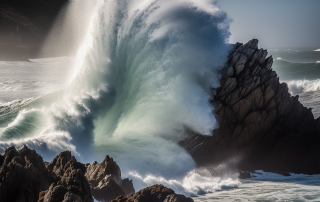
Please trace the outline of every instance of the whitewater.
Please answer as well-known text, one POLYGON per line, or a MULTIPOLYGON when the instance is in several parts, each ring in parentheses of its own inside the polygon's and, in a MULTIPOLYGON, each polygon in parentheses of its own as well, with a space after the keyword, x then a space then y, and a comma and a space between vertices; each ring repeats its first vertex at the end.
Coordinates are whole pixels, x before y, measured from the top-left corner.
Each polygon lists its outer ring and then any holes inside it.
MULTIPOLYGON (((99 1, 87 1, 79 8, 79 1, 73 1, 58 20, 65 17, 65 22, 59 22, 53 30, 43 51, 43 58, 50 52, 59 52, 59 47, 65 48, 70 36, 63 30, 72 23, 78 24, 70 27, 77 38, 77 47, 68 49, 68 57, 45 58, 33 60, 29 62, 0 62, 1 73, 0 82, 0 153, 10 146, 20 147, 27 145, 42 155, 49 162, 61 151, 70 150, 80 162, 102 161, 106 154, 113 157, 122 170, 122 176, 132 179, 136 190, 155 184, 160 183, 173 189, 177 192, 194 197, 194 201, 245 200, 319 200, 319 176, 293 175, 289 177, 257 171, 256 177, 249 180, 238 180, 238 174, 222 176, 212 176, 207 169, 197 170, 192 158, 178 143, 186 138, 186 130, 191 130, 204 135, 215 135, 211 132, 218 126, 209 101, 220 84, 220 72, 226 61, 230 47, 228 43, 230 18, 219 7, 214 0, 181 0, 177 1, 157 0, 103 0, 99 1)), ((315 87, 307 82, 301 84, 299 78, 291 78, 292 85, 304 86, 302 90, 311 92, 315 87)), ((310 105, 315 105, 311 100, 310 105)))
MULTIPOLYGON (((70 150, 83 162, 101 161, 107 153, 116 160, 125 176, 132 177, 137 190, 164 178, 176 180, 182 190, 197 194, 198 190, 190 185, 184 185, 183 179, 195 177, 195 163, 191 157, 178 143, 186 137, 186 129, 210 136, 213 129, 217 126, 212 107, 208 102, 212 97, 212 89, 219 87, 219 72, 226 60, 230 47, 226 42, 229 35, 229 20, 224 12, 219 9, 213 1, 195 1, 191 0, 177 1, 111 1, 91 1, 87 16, 92 16, 87 22, 87 30, 82 30, 83 40, 78 49, 75 58, 62 58, 37 60, 30 63, 20 63, 19 66, 35 66, 40 60, 44 66, 50 66, 46 62, 50 61, 52 67, 59 66, 57 78, 65 78, 65 82, 56 81, 56 91, 44 88, 38 93, 19 90, 19 79, 15 79, 11 85, 23 100, 17 100, 1 105, 0 147, 2 151, 9 146, 20 147, 25 144, 39 152, 46 159, 50 159, 60 151, 70 150), (61 76, 62 71, 67 75, 61 76), (64 71, 64 67, 69 73, 64 71)), ((39 83, 40 86, 49 86, 50 79, 44 75, 53 75, 49 72, 39 72, 45 83, 39 83)), ((10 91, 5 86, 3 91, 10 91)), ((11 97, 4 97, 5 102, 11 97)), ((28 77, 32 80, 35 74, 28 77)), ((22 76, 24 71, 20 68, 22 76)))

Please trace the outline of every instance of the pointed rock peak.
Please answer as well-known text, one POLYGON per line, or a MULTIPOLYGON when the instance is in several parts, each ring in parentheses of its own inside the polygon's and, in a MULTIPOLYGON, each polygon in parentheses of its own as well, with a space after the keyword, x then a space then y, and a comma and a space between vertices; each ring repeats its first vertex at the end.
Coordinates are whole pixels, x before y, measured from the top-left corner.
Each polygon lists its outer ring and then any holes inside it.
POLYGON ((55 158, 60 157, 64 157, 70 159, 71 159, 72 155, 71 156, 71 151, 66 151, 62 152, 55 158))
POLYGON ((243 43, 236 42, 238 43, 234 44, 234 49, 238 49, 239 47, 243 45, 243 43))
POLYGON ((16 148, 12 146, 13 147, 8 147, 10 148, 6 149, 4 156, 5 156, 5 163, 9 163, 15 156, 20 156, 20 154, 16 149, 16 148))
POLYGON ((31 151, 30 147, 29 149, 28 146, 24 145, 19 151, 21 153, 23 153, 31 151))
POLYGON ((258 42, 260 42, 256 39, 252 39, 245 44, 248 45, 248 47, 252 48, 253 49, 258 49, 258 42))
POLYGON ((8 148, 5 150, 5 155, 9 154, 13 152, 17 152, 16 148, 13 146, 8 148))
POLYGON ((104 162, 108 162, 106 163, 110 162, 113 162, 113 159, 108 156, 110 155, 107 155, 104 160, 104 162))

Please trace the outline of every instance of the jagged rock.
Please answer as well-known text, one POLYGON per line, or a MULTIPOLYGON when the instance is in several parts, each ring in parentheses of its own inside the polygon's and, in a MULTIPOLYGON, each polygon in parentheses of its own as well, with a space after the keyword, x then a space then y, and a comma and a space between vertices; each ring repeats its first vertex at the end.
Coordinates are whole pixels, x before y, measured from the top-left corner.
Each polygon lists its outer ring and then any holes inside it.
POLYGON ((111 201, 112 202, 163 202, 193 202, 193 199, 186 197, 182 195, 176 194, 175 193, 172 189, 167 188, 162 185, 153 185, 155 186, 148 187, 139 191, 140 192, 130 194, 130 195, 126 197, 122 196, 117 197, 116 199, 111 201))
POLYGON ((128 195, 135 192, 133 185, 131 180, 127 179, 121 180, 121 171, 119 167, 113 159, 107 156, 101 164, 95 162, 91 165, 87 165, 87 171, 85 175, 87 178, 90 184, 92 194, 95 199, 108 201, 116 198, 121 195, 128 195))
POLYGON ((14 147, 10 147, 5 151, 4 156, 0 156, 0 201, 7 201, 32 202, 37 201, 39 196, 40 191, 48 189, 51 183, 55 179, 52 173, 47 171, 45 165, 41 156, 37 154, 34 150, 31 150, 25 146, 23 148, 17 151, 14 147))
POLYGON ((0 201, 39 202, 93 202, 91 191, 91 186, 97 200, 108 201, 122 195, 127 195, 134 192, 132 180, 126 179, 122 180, 120 168, 113 159, 108 156, 104 160, 100 165, 96 162, 92 165, 89 164, 85 165, 77 161, 70 151, 61 152, 51 163, 44 163, 42 157, 34 151, 25 146, 19 152, 13 147, 8 148, 5 152, 4 156, 0 155, 0 201), (87 176, 90 181, 90 185, 86 177, 87 176))
POLYGON ((86 168, 82 163, 77 162, 74 156, 72 156, 70 151, 66 151, 59 154, 51 163, 47 164, 47 170, 55 174, 59 179, 57 182, 52 183, 48 190, 41 196, 38 202, 56 202, 54 201, 61 202, 59 201, 68 202, 78 201, 85 202, 93 202, 93 198, 92 198, 89 184, 85 176, 86 168))
POLYGON ((222 71, 223 75, 220 88, 216 89, 214 98, 211 102, 215 109, 215 114, 220 128, 214 130, 212 137, 208 137, 197 134, 192 134, 188 139, 181 143, 191 154, 195 160, 198 166, 227 164, 231 167, 242 170, 262 170, 276 172, 283 172, 304 173, 311 174, 320 173, 320 119, 315 119, 310 109, 305 108, 299 101, 299 96, 293 97, 288 93, 288 86, 284 83, 280 84, 277 75, 271 68, 273 62, 272 55, 266 59, 267 51, 262 49, 258 49, 258 40, 254 39, 245 44, 237 43, 229 55, 229 59, 225 67, 222 71), (231 74, 230 67, 235 66, 235 74, 231 74))

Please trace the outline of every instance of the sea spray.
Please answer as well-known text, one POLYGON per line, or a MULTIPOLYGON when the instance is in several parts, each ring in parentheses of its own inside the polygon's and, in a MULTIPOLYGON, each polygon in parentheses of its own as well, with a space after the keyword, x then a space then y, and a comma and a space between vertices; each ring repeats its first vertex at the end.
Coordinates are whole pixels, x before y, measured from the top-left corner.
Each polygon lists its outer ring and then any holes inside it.
MULTIPOLYGON (((229 21, 225 13, 217 8, 215 1, 205 1, 187 0, 175 1, 163 0, 159 1, 141 0, 121 1, 109 0, 97 2, 87 30, 83 31, 88 34, 83 41, 76 58, 74 74, 70 78, 70 83, 54 97, 44 96, 40 106, 48 120, 44 126, 30 132, 29 136, 19 138, 0 136, 1 145, 17 145, 26 144, 38 150, 41 154, 70 148, 83 161, 90 162, 97 159, 101 160, 107 154, 113 157, 121 167, 125 176, 129 176, 133 171, 143 178, 150 175, 163 176, 155 179, 171 179, 182 180, 195 166, 193 159, 178 143, 185 138, 185 128, 206 135, 212 135, 213 128, 218 127, 209 102, 213 93, 212 89, 219 87, 219 71, 226 61, 230 46, 226 42, 229 35, 229 21), (65 149, 52 146, 53 138, 57 145, 64 145, 65 149), (51 138, 44 138, 46 134, 51 138)), ((28 107, 25 112, 19 111, 20 115, 32 113, 33 107, 28 107)), ((138 190, 139 179, 133 180, 138 190)), ((9 123, 4 130, 11 130, 9 123)), ((33 124, 41 124, 40 120, 33 124)))
MULTIPOLYGON (((89 111, 93 121, 94 129, 94 144, 99 152, 108 153, 117 159, 120 165, 125 162, 134 159, 135 163, 131 163, 131 169, 144 170, 161 173, 169 171, 169 175, 175 176, 189 171, 194 165, 193 160, 177 143, 184 138, 184 129, 187 127, 202 134, 209 135, 216 126, 216 122, 210 105, 208 101, 212 96, 211 88, 219 87, 219 76, 218 72, 224 64, 229 47, 225 42, 228 32, 228 21, 224 12, 219 11, 215 5, 210 2, 180 1, 176 2, 168 1, 106 1, 100 3, 92 24, 90 33, 79 53, 80 66, 68 90, 71 96, 80 98, 80 103, 89 111)), ((73 137, 86 135, 77 133, 73 137)))

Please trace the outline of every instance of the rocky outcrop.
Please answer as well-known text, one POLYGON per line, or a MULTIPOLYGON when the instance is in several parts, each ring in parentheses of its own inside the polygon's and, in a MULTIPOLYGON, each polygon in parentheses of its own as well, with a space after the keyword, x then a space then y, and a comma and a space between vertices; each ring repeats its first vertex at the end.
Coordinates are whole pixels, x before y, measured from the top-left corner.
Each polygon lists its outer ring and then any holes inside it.
POLYGON ((37 201, 39 197, 39 193, 40 191, 48 189, 50 185, 56 178, 51 172, 46 169, 45 165, 41 156, 37 154, 34 150, 31 150, 25 146, 20 150, 17 151, 14 147, 10 147, 5 151, 4 156, 0 155, 0 201, 9 201, 30 202, 37 201))
POLYGON ((121 171, 119 167, 113 159, 107 156, 101 164, 96 162, 91 165, 89 164, 85 165, 77 161, 70 151, 61 152, 51 163, 44 162, 41 156, 34 151, 25 146, 21 149, 17 150, 13 147, 8 148, 5 152, 4 156, 0 155, 0 201, 21 202, 93 202, 93 197, 100 201, 122 201, 147 202, 151 201, 156 202, 193 202, 193 200, 182 195, 176 194, 173 190, 160 185, 156 185, 144 189, 136 193, 131 180, 127 179, 121 179, 121 171))
POLYGON ((119 196, 122 195, 126 196, 130 194, 135 192, 133 185, 131 180, 127 179, 121 180, 121 171, 119 167, 113 159, 107 156, 101 164, 94 162, 91 166, 90 163, 87 167, 87 171, 85 175, 90 183, 91 191, 95 199, 108 201, 114 199, 119 196))
POLYGON ((46 166, 41 156, 34 151, 25 146, 23 148, 17 151, 14 147, 10 147, 5 151, 4 156, 0 155, 0 201, 6 201, 33 202, 37 201, 52 202, 71 202, 75 201, 90 202, 94 202, 90 192, 90 187, 88 182, 84 175, 86 170, 84 165, 76 161, 76 159, 72 156, 70 151, 60 153, 51 163, 46 166))
POLYGON ((51 163, 44 162, 41 156, 34 151, 25 146, 17 151, 13 146, 6 150, 4 156, 0 155, 0 201, 39 202, 93 202, 92 194, 97 200, 104 201, 109 201, 121 195, 125 196, 135 192, 133 187, 132 180, 126 179, 121 180, 121 171, 119 167, 113 159, 107 156, 101 164, 96 162, 91 165, 89 164, 85 165, 77 161, 70 151, 61 152, 51 163))
POLYGON ((171 189, 167 188, 162 185, 153 185, 155 186, 148 187, 139 191, 140 192, 130 194, 130 195, 126 197, 122 196, 117 197, 116 199, 111 201, 112 202, 163 202, 193 202, 193 199, 186 197, 183 195, 175 194, 175 192, 171 189))
POLYGON ((268 52, 262 49, 258 49, 258 40, 254 39, 245 44, 236 43, 229 55, 229 59, 226 66, 222 71, 221 87, 217 89, 214 98, 211 102, 214 107, 217 120, 219 124, 219 128, 213 131, 212 137, 207 137, 197 134, 193 134, 185 141, 182 144, 192 155, 199 166, 210 164, 222 167, 236 168, 242 170, 262 170, 269 171, 303 173, 311 174, 320 173, 320 123, 320 119, 314 119, 311 109, 305 108, 299 101, 299 96, 292 97, 288 92, 288 86, 284 83, 280 83, 276 73, 271 68, 273 61, 272 56, 266 58, 268 52))
POLYGON ((85 175, 86 170, 85 166, 81 163, 77 162, 74 156, 72 156, 70 151, 66 151, 59 154, 52 162, 47 165, 47 170, 55 174, 59 180, 51 184, 48 190, 41 194, 41 196, 38 202, 53 202, 57 201, 70 202, 76 201, 87 202, 93 202, 93 198, 92 198, 89 184, 87 180, 84 175, 85 175))

